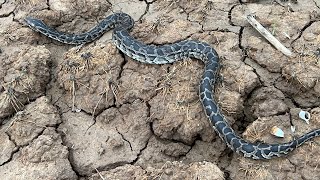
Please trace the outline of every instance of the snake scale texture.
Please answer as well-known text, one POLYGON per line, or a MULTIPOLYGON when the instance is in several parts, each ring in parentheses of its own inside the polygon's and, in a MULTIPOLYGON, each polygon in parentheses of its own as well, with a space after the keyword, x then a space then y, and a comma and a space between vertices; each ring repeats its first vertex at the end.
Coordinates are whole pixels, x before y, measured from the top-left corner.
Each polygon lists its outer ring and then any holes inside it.
POLYGON ((277 144, 268 144, 259 142, 255 143, 248 142, 237 135, 227 122, 225 117, 221 112, 213 96, 214 87, 219 69, 219 59, 215 50, 208 44, 203 42, 191 40, 185 40, 172 44, 159 46, 147 45, 140 42, 133 38, 129 33, 134 25, 134 20, 128 14, 122 13, 116 13, 107 17, 91 30, 81 34, 71 34, 63 33, 49 27, 40 20, 28 17, 25 20, 30 28, 60 42, 69 44, 82 45, 93 41, 106 32, 113 29, 113 40, 117 48, 121 50, 123 53, 132 58, 143 63, 154 64, 163 64, 170 63, 189 58, 195 58, 203 61, 205 65, 205 70, 202 76, 199 89, 199 96, 205 112, 214 129, 226 144, 230 148, 235 152, 241 154, 245 157, 256 159, 270 159, 274 157, 279 157, 286 154, 300 146, 305 142, 315 137, 320 136, 320 129, 314 130, 302 136, 287 143, 277 144))

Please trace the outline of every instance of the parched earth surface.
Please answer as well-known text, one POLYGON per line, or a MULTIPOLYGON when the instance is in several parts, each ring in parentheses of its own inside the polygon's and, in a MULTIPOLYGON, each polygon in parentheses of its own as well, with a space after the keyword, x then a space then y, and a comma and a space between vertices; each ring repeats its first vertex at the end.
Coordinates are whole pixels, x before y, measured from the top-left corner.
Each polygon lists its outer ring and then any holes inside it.
POLYGON ((316 0, 277 1, 273 0, 256 1, 220 0, 111 0, 107 1, 91 0, 70 1, 66 0, 0 0, 0 178, 11 179, 233 179, 298 179, 313 180, 320 179, 320 140, 316 138, 284 157, 265 161, 247 159, 231 151, 213 130, 204 113, 198 98, 198 86, 204 66, 200 61, 192 59, 165 65, 145 65, 129 58, 117 50, 111 40, 111 32, 106 33, 96 41, 79 48, 54 41, 31 30, 23 21, 26 16, 36 17, 60 31, 78 33, 87 31, 105 17, 115 12, 129 13, 137 23, 130 34, 144 43, 159 45, 190 39, 203 41, 215 48, 219 55, 222 66, 220 72, 221 78, 214 93, 220 107, 235 131, 249 141, 261 141, 269 143, 286 142, 313 129, 320 128, 320 2, 316 0), (295 57, 287 57, 277 50, 250 26, 245 18, 247 14, 254 14, 258 20, 264 26, 287 47, 294 52, 295 57), (277 138, 269 133, 273 125, 281 128, 285 134, 285 138, 277 138), (299 119, 298 114, 302 109, 311 113, 310 124, 299 119), (292 136, 290 122, 295 125, 296 130, 292 136))

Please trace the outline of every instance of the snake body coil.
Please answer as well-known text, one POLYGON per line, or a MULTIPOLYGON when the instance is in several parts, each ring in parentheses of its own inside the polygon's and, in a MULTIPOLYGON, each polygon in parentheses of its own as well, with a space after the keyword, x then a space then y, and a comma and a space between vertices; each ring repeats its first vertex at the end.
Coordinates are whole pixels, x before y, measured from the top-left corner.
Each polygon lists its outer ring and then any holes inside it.
POLYGON ((91 30, 85 33, 79 34, 66 34, 49 27, 40 20, 28 17, 25 19, 30 28, 60 42, 70 44, 76 44, 81 45, 93 41, 107 31, 113 29, 113 40, 118 49, 128 56, 140 62, 151 64, 163 64, 170 63, 185 59, 190 57, 202 60, 205 65, 205 70, 202 76, 199 89, 199 94, 204 110, 214 129, 227 145, 230 148, 235 152, 254 159, 268 159, 286 154, 301 145, 305 142, 315 137, 320 136, 320 129, 314 130, 298 138, 287 143, 279 144, 253 143, 248 142, 236 135, 234 131, 226 121, 213 97, 213 92, 219 66, 219 60, 216 51, 208 44, 200 41, 186 40, 172 44, 160 46, 154 46, 146 45, 134 39, 129 33, 134 24, 134 20, 128 15, 124 13, 116 13, 107 17, 91 30))

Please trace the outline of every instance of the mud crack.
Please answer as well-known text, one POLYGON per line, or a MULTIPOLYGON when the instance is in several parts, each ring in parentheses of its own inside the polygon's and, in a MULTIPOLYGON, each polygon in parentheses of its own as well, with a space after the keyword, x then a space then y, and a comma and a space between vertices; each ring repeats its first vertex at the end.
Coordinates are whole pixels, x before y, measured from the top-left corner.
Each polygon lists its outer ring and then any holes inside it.
POLYGON ((122 133, 116 128, 118 127, 115 128, 117 132, 122 138, 122 139, 128 143, 131 151, 133 151, 133 149, 130 141, 126 139, 122 133))

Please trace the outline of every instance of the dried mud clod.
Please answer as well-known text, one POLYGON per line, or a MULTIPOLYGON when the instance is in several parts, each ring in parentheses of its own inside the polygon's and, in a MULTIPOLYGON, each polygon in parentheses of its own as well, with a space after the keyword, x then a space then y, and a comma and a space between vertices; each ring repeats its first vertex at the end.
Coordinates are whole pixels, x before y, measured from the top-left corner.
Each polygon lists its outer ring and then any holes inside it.
POLYGON ((151 135, 148 122, 146 121, 147 117, 147 110, 146 105, 142 102, 137 100, 131 104, 124 105, 119 108, 110 108, 104 111, 96 118, 96 122, 93 121, 91 116, 81 112, 77 113, 68 112, 63 114, 63 122, 58 129, 64 136, 64 140, 67 146, 71 148, 71 160, 75 169, 79 174, 88 176, 93 173, 94 168, 101 169, 111 169, 117 166, 131 163, 136 160, 141 150, 146 146, 147 142, 151 135), (115 154, 111 156, 110 154, 115 154))
POLYGON ((255 119, 259 117, 265 117, 269 116, 282 114, 288 111, 288 106, 286 103, 284 94, 279 90, 275 88, 270 87, 266 87, 264 88, 260 88, 253 92, 251 96, 248 100, 248 106, 246 114, 249 119, 255 119))
POLYGON ((29 49, 25 49, 20 52, 16 52, 10 56, 8 56, 8 60, 2 59, 4 73, 5 72, 1 78, 3 90, 0 95, 0 119, 7 117, 13 113, 18 111, 23 110, 24 106, 28 101, 33 100, 39 97, 45 93, 45 89, 46 85, 50 79, 50 73, 49 69, 51 60, 50 57, 50 53, 47 49, 42 46, 38 46, 36 47, 30 47, 29 49))
POLYGON ((24 110, 18 113, 4 126, 0 129, 3 139, 1 142, 1 163, 2 165, 0 169, 1 174, 5 174, 8 179, 12 179, 16 178, 16 174, 20 174, 25 179, 33 178, 37 179, 43 177, 43 178, 54 179, 62 177, 67 178, 75 178, 75 174, 72 170, 68 160, 68 154, 67 147, 62 145, 62 141, 60 135, 56 133, 55 126, 61 122, 57 109, 51 105, 49 100, 45 97, 40 97, 34 102, 26 106, 24 110), (26 169, 23 171, 20 169, 26 169))
POLYGON ((66 146, 61 145, 62 141, 60 135, 56 133, 54 128, 47 128, 41 135, 37 137, 38 138, 29 144, 31 145, 21 148, 18 152, 14 154, 11 161, 0 167, 1 174, 5 175, 9 179, 15 179, 19 173, 19 177, 27 179, 39 179, 43 178, 48 179, 75 179, 77 175, 73 172, 68 159, 68 151, 66 146))
POLYGON ((26 106, 24 110, 16 114, 8 123, 8 127, 6 127, 6 132, 10 137, 13 142, 18 146, 25 146, 38 136, 48 127, 52 127, 62 122, 61 121, 57 109, 51 105, 49 100, 45 97, 40 97, 34 102, 26 106))
POLYGON ((65 54, 63 62, 59 66, 57 72, 57 79, 59 84, 66 92, 64 99, 66 99, 69 107, 72 107, 73 112, 74 110, 79 109, 94 115, 101 113, 102 110, 113 105, 117 99, 118 94, 117 91, 118 78, 121 71, 121 65, 124 60, 118 52, 116 48, 110 44, 104 45, 99 44, 93 47, 88 46, 82 48, 80 52, 76 52, 76 48, 71 49, 65 54))

